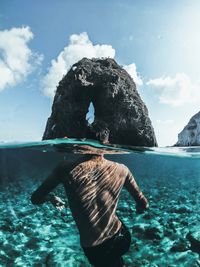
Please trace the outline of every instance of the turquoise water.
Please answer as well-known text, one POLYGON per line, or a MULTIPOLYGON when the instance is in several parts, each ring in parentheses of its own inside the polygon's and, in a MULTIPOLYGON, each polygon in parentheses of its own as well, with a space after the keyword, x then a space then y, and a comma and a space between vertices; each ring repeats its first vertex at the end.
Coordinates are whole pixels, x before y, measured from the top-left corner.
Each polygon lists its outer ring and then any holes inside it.
MULTIPOLYGON (((49 203, 37 206, 32 205, 30 198, 31 194, 61 160, 75 160, 79 155, 74 145, 89 145, 103 149, 106 153, 105 158, 125 164, 129 167, 140 187, 150 201, 150 209, 143 214, 137 215, 135 211, 135 203, 129 194, 123 190, 120 199, 117 212, 120 218, 127 226, 131 232, 132 242, 130 250, 124 257, 126 266, 136 267, 145 266, 157 266, 161 267, 184 266, 191 267, 200 266, 200 152, 200 148, 196 147, 182 148, 163 148, 119 147, 103 146, 98 143, 87 140, 83 141, 74 139, 58 139, 49 141, 26 143, 0 143, 0 249, 0 266, 50 266, 54 267, 69 266, 90 266, 80 247, 78 233, 69 208, 59 212, 49 203)), ((55 191, 57 195, 67 202, 63 188, 59 186, 55 191)))

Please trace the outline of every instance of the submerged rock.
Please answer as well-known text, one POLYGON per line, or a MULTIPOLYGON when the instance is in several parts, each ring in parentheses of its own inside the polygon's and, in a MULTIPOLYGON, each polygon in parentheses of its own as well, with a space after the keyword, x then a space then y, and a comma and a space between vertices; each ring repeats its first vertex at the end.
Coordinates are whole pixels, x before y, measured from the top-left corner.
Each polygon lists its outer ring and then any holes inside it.
POLYGON ((4 224, 3 222, 1 226, 0 224, 0 231, 6 231, 12 233, 15 231, 15 227, 13 221, 9 218, 6 217, 4 220, 4 224))
POLYGON ((190 247, 188 241, 184 239, 180 239, 180 240, 175 241, 173 245, 170 250, 172 252, 183 252, 189 250, 190 247))
POLYGON ((163 232, 162 228, 157 226, 152 226, 148 227, 145 231, 144 235, 146 239, 158 239, 158 240, 163 238, 164 235, 163 232))
POLYGON ((55 95, 52 109, 52 113, 48 120, 44 134, 42 139, 50 139, 67 137, 76 138, 80 138, 99 139, 99 136, 109 133, 109 142, 120 144, 142 146, 157 146, 157 142, 151 122, 149 118, 147 108, 137 91, 135 83, 128 73, 113 60, 109 58, 105 59, 99 59, 97 58, 91 59, 84 58, 74 65, 60 82, 55 95), (89 106, 93 103, 94 111, 94 121, 90 124, 86 118, 89 106))
POLYGON ((30 249, 35 249, 39 248, 39 244, 40 240, 39 238, 34 237, 32 238, 26 243, 26 247, 30 249))
POLYGON ((190 208, 185 205, 179 205, 181 206, 176 206, 171 208, 170 211, 173 213, 181 214, 186 213, 192 213, 192 212, 191 208, 190 208))
POLYGON ((200 112, 199 112, 193 116, 188 123, 184 128, 178 135, 178 142, 174 145, 177 146, 199 146, 200 144, 200 112))
POLYGON ((190 232, 186 235, 188 236, 186 236, 189 241, 191 245, 191 250, 194 252, 196 252, 200 254, 200 231, 196 231, 198 232, 190 232))
POLYGON ((164 234, 162 226, 156 221, 151 220, 150 224, 144 224, 146 223, 140 224, 135 224, 132 228, 132 232, 134 236, 140 235, 140 238, 144 239, 155 240, 153 239, 159 240, 163 238, 164 236, 164 234))

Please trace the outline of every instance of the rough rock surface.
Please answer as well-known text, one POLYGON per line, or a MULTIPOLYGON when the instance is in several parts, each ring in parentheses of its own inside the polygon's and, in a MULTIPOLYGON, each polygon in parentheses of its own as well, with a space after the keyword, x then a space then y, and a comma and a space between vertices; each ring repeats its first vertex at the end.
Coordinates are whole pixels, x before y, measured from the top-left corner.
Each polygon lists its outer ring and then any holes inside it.
POLYGON ((196 252, 200 254, 200 231, 196 232, 192 232, 188 233, 186 237, 187 237, 187 238, 190 242, 191 246, 191 250, 194 252, 196 252))
POLYGON ((109 133, 109 142, 119 144, 143 146, 157 146, 157 144, 153 128, 150 121, 147 108, 137 92, 136 86, 130 75, 115 62, 115 60, 109 58, 105 59, 90 59, 85 58, 74 64, 67 74, 60 82, 55 95, 52 109, 52 113, 48 120, 44 134, 43 139, 63 138, 65 136, 73 138, 81 138, 98 139, 98 135, 108 131, 109 133), (94 108, 94 122, 90 125, 86 119, 89 105, 92 101, 94 108))
POLYGON ((200 146, 200 112, 199 112, 196 114, 191 118, 189 122, 179 134, 178 137, 178 142, 174 145, 177 146, 200 146))

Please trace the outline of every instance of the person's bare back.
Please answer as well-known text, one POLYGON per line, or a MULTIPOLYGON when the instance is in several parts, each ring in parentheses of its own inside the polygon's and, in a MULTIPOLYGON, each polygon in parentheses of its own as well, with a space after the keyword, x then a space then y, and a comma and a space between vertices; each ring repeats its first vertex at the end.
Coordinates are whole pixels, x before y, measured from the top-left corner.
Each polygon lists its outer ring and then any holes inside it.
POLYGON ((97 245, 101 243, 106 239, 114 235, 118 231, 121 226, 121 223, 115 213, 120 192, 125 181, 128 171, 123 165, 109 161, 100 156, 94 156, 92 159, 84 162, 75 167, 69 174, 69 177, 64 182, 69 202, 70 207, 80 233, 81 246, 88 247, 97 245))

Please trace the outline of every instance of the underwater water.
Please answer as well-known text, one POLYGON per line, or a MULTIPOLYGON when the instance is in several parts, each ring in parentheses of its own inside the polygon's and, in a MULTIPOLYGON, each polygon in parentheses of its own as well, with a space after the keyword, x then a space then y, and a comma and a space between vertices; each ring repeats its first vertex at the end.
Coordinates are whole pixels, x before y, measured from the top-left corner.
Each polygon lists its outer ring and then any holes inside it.
MULTIPOLYGON (((151 149, 147 148, 115 147, 116 153, 106 154, 104 158, 124 164, 129 167, 142 191, 148 199, 150 204, 149 210, 142 214, 136 214, 134 201, 127 191, 123 189, 121 193, 117 211, 118 216, 126 225, 131 232, 132 240, 130 250, 124 257, 126 265, 132 267, 148 266, 171 267, 176 266, 193 267, 200 266, 200 148, 196 147, 182 148, 159 148, 151 149)), ((78 232, 67 204, 65 209, 61 211, 56 210, 50 203, 39 205, 33 205, 30 200, 31 194, 63 159, 75 160, 79 155, 74 149, 75 144, 86 144, 109 151, 110 147, 101 145, 96 142, 64 139, 56 139, 48 141, 28 143, 0 143, 0 266, 47 266, 58 267, 65 266, 69 267, 90 266, 80 247, 78 232)), ((63 187, 60 185, 53 191, 67 203, 67 199, 63 187)))

